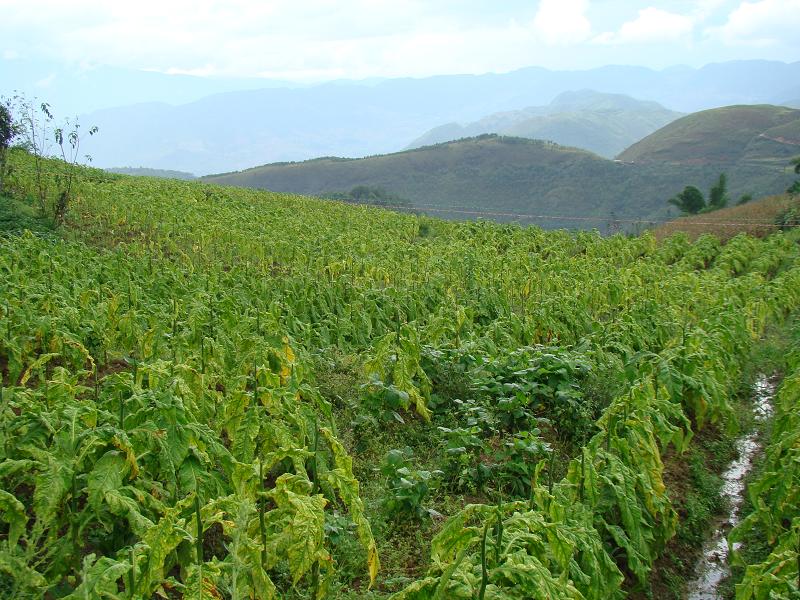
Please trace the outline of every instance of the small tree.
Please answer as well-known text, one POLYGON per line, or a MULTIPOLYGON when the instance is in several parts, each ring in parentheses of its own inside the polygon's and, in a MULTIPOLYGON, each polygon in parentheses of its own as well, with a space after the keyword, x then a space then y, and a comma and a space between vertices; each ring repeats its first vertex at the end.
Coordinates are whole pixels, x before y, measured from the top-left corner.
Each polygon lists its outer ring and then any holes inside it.
MULTIPOLYGON (((64 163, 64 173, 63 177, 64 183, 54 207, 53 217, 56 225, 62 224, 71 198, 73 183, 79 156, 81 139, 80 134, 80 126, 78 122, 67 119, 63 127, 56 128, 54 132, 55 141, 59 147, 61 156, 64 163)), ((91 136, 98 132, 98 126, 93 126, 87 132, 91 136)), ((91 155, 83 156, 87 161, 91 163, 91 155)))
MULTIPOLYGON (((788 194, 796 195, 800 195, 800 180, 796 180, 787 190, 788 194)), ((800 155, 791 160, 791 164, 795 173, 800 175, 800 155)))
POLYGON ((16 122, 18 126, 18 133, 21 140, 21 146, 34 157, 34 171, 36 191, 36 196, 42 216, 47 215, 47 199, 48 185, 43 173, 44 159, 49 153, 52 144, 50 140, 51 132, 50 123, 54 120, 48 103, 42 103, 36 108, 35 100, 31 100, 23 95, 19 94, 12 99, 12 107, 16 115, 16 122))
POLYGON ((719 177, 717 184, 712 187, 709 193, 708 210, 717 210, 725 207, 728 203, 729 199, 727 193, 727 179, 725 173, 721 173, 719 177))
POLYGON ((707 206, 702 192, 695 186, 686 186, 683 191, 676 196, 667 201, 680 209, 683 213, 690 214, 697 214, 707 206))
POLYGON ((5 177, 7 173, 7 160, 8 150, 17 133, 17 127, 13 120, 10 109, 4 100, 0 104, 0 193, 3 192, 5 177))

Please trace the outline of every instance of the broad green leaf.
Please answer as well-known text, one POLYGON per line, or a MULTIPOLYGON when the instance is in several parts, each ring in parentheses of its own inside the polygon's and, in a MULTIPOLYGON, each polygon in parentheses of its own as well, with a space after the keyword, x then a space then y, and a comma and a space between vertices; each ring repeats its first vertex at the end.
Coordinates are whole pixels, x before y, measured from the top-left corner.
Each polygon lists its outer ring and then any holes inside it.
POLYGON ((4 490, 0 489, 0 518, 7 523, 9 527, 8 536, 8 542, 10 547, 15 546, 21 536, 25 531, 26 524, 28 520, 24 505, 14 496, 4 490))
POLYGON ((95 464, 88 476, 87 483, 89 503, 95 511, 99 511, 108 493, 117 492, 122 487, 124 478, 128 475, 130 467, 125 455, 118 451, 112 450, 105 453, 95 464))

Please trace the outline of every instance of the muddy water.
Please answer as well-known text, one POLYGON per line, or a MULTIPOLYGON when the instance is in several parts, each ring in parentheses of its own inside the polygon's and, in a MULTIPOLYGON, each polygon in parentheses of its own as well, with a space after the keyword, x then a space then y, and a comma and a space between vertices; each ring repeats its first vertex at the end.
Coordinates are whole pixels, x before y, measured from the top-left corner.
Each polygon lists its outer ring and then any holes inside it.
MULTIPOLYGON (((728 543, 726 537, 731 528, 740 522, 741 516, 740 512, 744 498, 745 479, 751 468, 753 459, 760 447, 757 438, 757 433, 753 432, 737 440, 738 459, 734 460, 722 476, 724 484, 721 493, 728 498, 730 510, 727 518, 718 524, 712 536, 704 546, 702 556, 696 566, 694 579, 688 583, 687 600, 719 600, 718 586, 723 579, 730 574, 728 559, 728 543)), ((754 413, 757 421, 765 421, 772 413, 772 400, 775 392, 774 385, 764 376, 760 376, 754 386, 754 413)))

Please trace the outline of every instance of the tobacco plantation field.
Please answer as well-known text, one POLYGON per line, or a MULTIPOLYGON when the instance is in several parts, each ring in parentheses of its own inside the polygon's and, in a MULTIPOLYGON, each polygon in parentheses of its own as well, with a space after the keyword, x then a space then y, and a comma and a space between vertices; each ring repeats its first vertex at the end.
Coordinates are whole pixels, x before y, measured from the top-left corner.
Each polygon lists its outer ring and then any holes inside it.
MULTIPOLYGON (((307 198, 190 182, 127 177, 81 168, 65 226, 57 230, 32 226, 0 234, 0 590, 2 598, 130 599, 135 598, 243 599, 247 598, 542 599, 610 599, 648 593, 654 566, 687 514, 664 479, 667 460, 691 452, 695 434, 735 431, 737 397, 746 385, 751 354, 766 329, 783 324, 800 302, 800 249, 794 235, 778 233, 762 240, 740 235, 723 244, 712 237, 613 237, 480 222, 456 223, 307 198)), ((764 598, 768 589, 797 590, 798 463, 780 452, 797 452, 797 377, 787 390, 781 434, 787 434, 749 525, 766 531, 766 552, 744 572, 737 598, 764 598)), ((5 211, 28 207, 39 191, 32 159, 14 152, 5 211)), ((60 163, 47 162, 44 175, 48 198, 56 197, 60 163)))

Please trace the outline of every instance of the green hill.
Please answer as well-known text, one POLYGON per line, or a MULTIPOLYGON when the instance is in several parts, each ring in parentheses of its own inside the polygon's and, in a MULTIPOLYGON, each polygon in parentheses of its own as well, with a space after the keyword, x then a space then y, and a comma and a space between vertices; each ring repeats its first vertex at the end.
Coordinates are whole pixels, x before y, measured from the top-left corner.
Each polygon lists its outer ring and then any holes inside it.
POLYGON ((714 164, 733 166, 748 163, 771 163, 782 166, 791 157, 800 153, 800 110, 770 105, 740 105, 698 112, 682 118, 664 127, 633 145, 618 156, 621 161, 641 163, 714 164))
POLYGON ((562 93, 547 106, 530 107, 520 110, 495 113, 470 124, 449 123, 431 130, 410 144, 409 149, 489 133, 537 139, 548 139, 560 144, 586 149, 611 159, 631 144, 681 116, 681 114, 667 109, 655 102, 641 101, 622 94, 610 94, 587 90, 562 93))
POLYGON ((146 176, 171 179, 192 180, 196 178, 194 174, 182 171, 162 169, 157 169, 141 167, 136 168, 132 167, 117 167, 113 168, 108 168, 103 170, 111 173, 138 176, 146 176))
MULTIPOLYGON (((271 164, 234 173, 205 177, 208 182, 311 195, 329 195, 333 192, 346 192, 360 185, 379 188, 430 214, 459 219, 483 218, 538 224, 542 226, 606 230, 612 220, 662 219, 670 215, 666 200, 689 183, 707 190, 719 175, 719 168, 700 164, 663 165, 659 164, 632 165, 605 159, 586 151, 535 140, 486 135, 398 153, 358 159, 324 158, 304 162, 271 164)), ((782 192, 792 179, 781 170, 753 163, 729 173, 730 192, 736 196, 746 193, 757 195, 782 192)))

